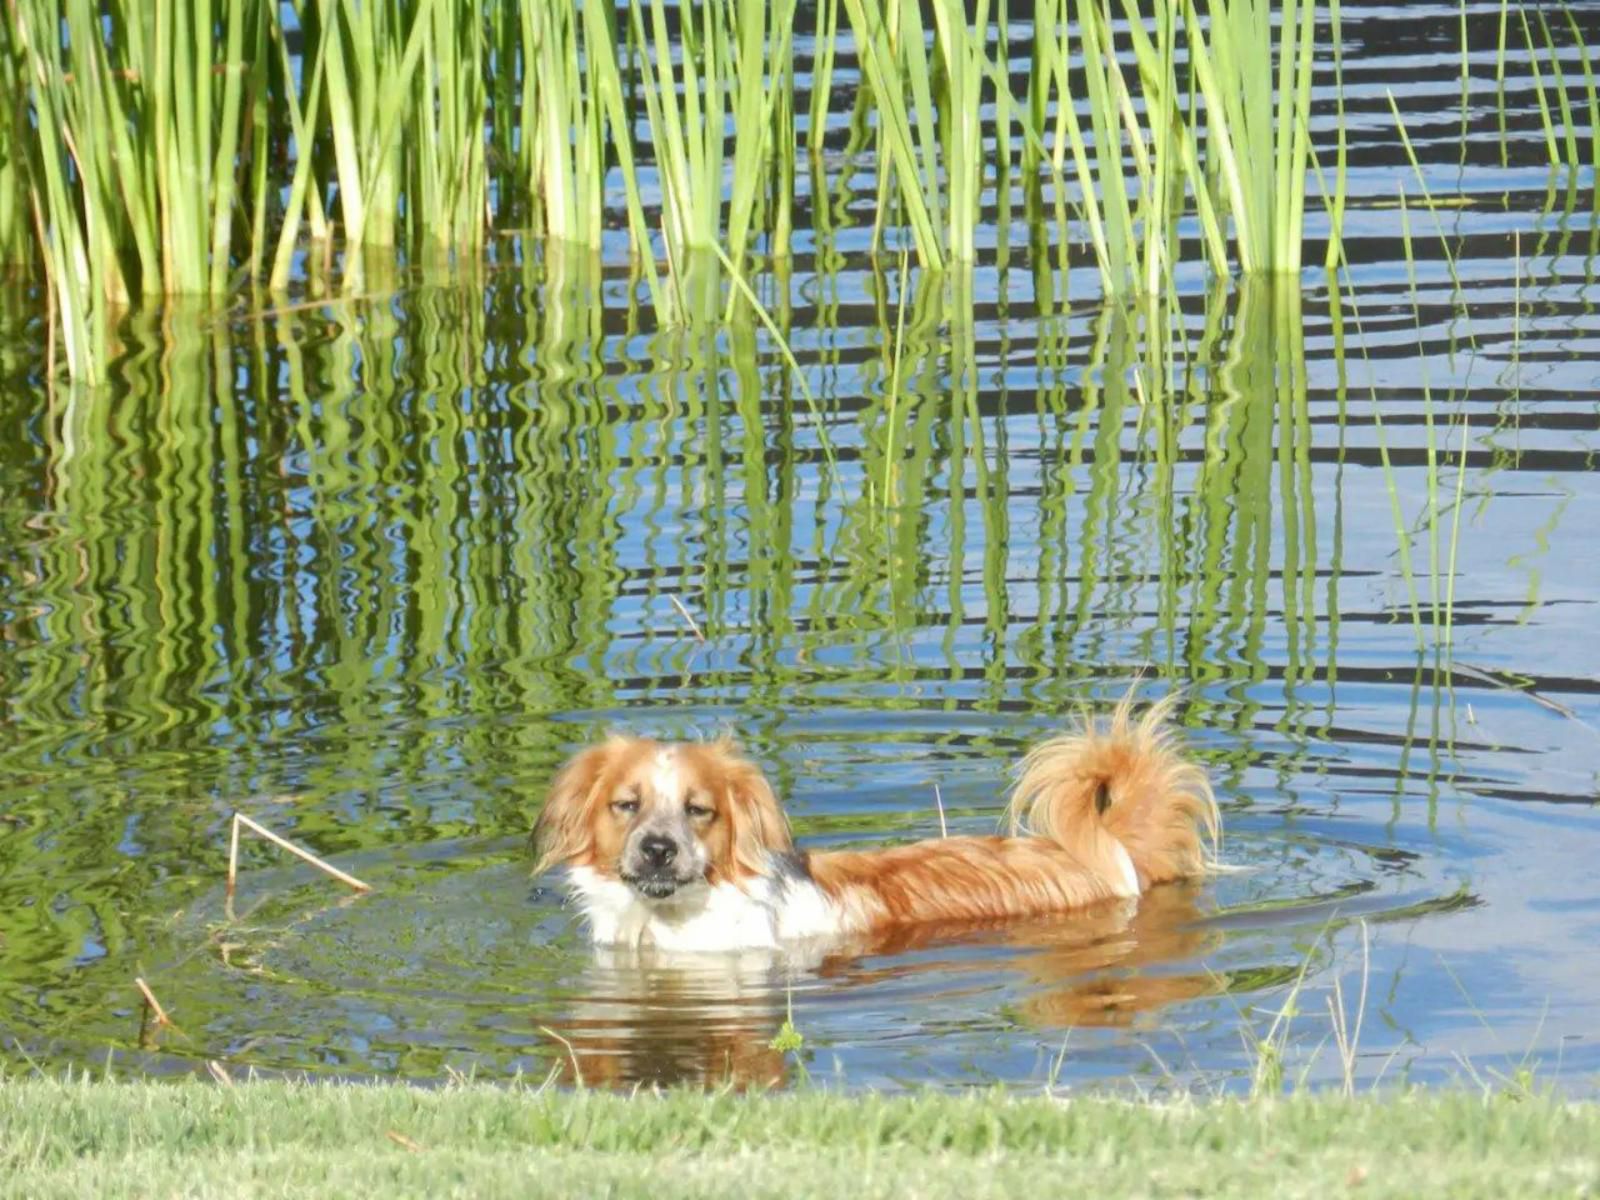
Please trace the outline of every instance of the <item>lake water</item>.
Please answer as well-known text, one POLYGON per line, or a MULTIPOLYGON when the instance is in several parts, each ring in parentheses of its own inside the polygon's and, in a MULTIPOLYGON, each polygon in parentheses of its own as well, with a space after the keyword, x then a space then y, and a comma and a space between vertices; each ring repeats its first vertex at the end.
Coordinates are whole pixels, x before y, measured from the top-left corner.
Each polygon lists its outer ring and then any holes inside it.
MULTIPOLYGON (((1469 8, 1471 87, 1462 117, 1458 8, 1346 6, 1353 286, 1336 299, 1325 275, 1221 289, 1181 272, 1176 308, 1102 306, 1084 246, 1065 275, 990 209, 985 258, 969 280, 929 278, 867 254, 874 181, 832 163, 837 229, 797 237, 797 258, 756 281, 800 360, 816 409, 753 318, 659 332, 628 272, 508 240, 480 275, 402 278, 392 296, 293 306, 256 320, 179 312, 128 319, 111 385, 97 393, 46 387, 43 313, 13 294, 0 354, 0 1063, 163 1073, 250 1069, 434 1080, 581 1072, 589 1083, 825 1080, 844 1087, 978 1084, 1243 1089, 1275 1036, 1288 1082, 1498 1081, 1524 1070, 1578 1091, 1600 1078, 1600 540, 1600 239, 1593 172, 1550 169, 1526 52, 1510 60, 1502 139, 1495 81, 1496 6, 1469 8), (1148 896, 1139 907, 829 961, 816 968, 627 966, 595 957, 553 880, 531 880, 524 837, 564 755, 610 727, 683 738, 733 731, 779 786, 804 845, 873 845, 939 834, 936 787, 952 833, 995 828, 1011 762, 1083 704, 1106 707, 1132 688, 1149 698, 1182 688, 1181 722, 1224 807, 1226 874, 1148 896), (374 885, 361 897, 248 838, 232 920, 222 885, 233 812, 247 813, 374 885), (1384 94, 1395 87, 1437 208, 1422 210, 1384 94), (177 1028, 147 1029, 134 977, 150 984, 177 1028), (1348 1064, 1329 1002, 1361 1026, 1348 1064), (1402 187, 1410 205, 1415 284, 1400 240, 1402 187), (804 1041, 797 1054, 770 1044, 788 1016, 804 1041), (907 294, 897 390, 894 327, 903 284, 907 294)), ((1583 71, 1570 46, 1560 60, 1576 105, 1583 71)), ((1311 214, 1309 261, 1320 261, 1326 220, 1311 214)), ((1600 8, 1573 8, 1596 46, 1600 8)))

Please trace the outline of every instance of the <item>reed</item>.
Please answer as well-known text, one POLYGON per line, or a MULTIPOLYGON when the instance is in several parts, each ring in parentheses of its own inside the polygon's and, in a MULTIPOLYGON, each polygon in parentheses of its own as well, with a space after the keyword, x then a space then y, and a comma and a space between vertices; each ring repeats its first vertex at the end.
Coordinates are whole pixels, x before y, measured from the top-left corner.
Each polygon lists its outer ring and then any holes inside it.
POLYGON ((173 1025, 170 1017, 144 979, 137 976, 134 981, 136 987, 145 1003, 149 1012, 158 1025, 173 1025))
MULTIPOLYGON (((909 243, 924 270, 965 269, 980 257, 978 231, 988 204, 1007 214, 1018 181, 1040 244, 1088 243, 1108 295, 1160 293, 1183 253, 1200 254, 1215 275, 1294 274, 1302 267, 1313 79, 1331 70, 1338 182, 1328 199, 1331 266, 1343 224, 1344 127, 1338 0, 1038 0, 1025 21, 1007 0, 765 2, 626 0, 590 5, 538 0, 511 9, 479 0, 285 0, 2 0, 0 83, 23 99, 0 122, 0 255, 45 283, 69 374, 92 381, 102 376, 122 313, 149 298, 195 294, 216 302, 298 287, 378 291, 411 264, 476 262, 493 253, 493 234, 512 230, 614 258, 625 246, 661 323, 688 323, 720 307, 694 299, 697 279, 717 278, 713 246, 741 264, 754 252, 782 260, 794 247, 802 143, 811 157, 813 225, 830 227, 824 145, 844 71, 856 76, 850 148, 871 149, 879 187, 872 244, 909 243), (1013 80, 1012 37, 1031 45, 1020 91, 1013 80), (809 51, 809 96, 799 99, 796 68, 809 51), (1179 240, 1179 221, 1195 219, 1199 243, 1179 240)), ((1502 13, 1499 77, 1509 30, 1520 27, 1551 159, 1570 166, 1600 157, 1594 73, 1575 18, 1510 9, 1502 13)))
MULTIPOLYGON (((1338 4, 1298 0, 1275 6, 1264 0, 1217 0, 1202 11, 1190 0, 1145 6, 1126 0, 1115 13, 1110 0, 1046 0, 1035 7, 1037 22, 1028 108, 1035 137, 1052 141, 1048 160, 1061 171, 1070 152, 1078 205, 1108 293, 1158 293, 1178 257, 1177 222, 1189 210, 1199 219, 1203 253, 1215 274, 1294 274, 1301 268, 1307 177, 1311 160, 1310 103, 1323 12, 1333 43, 1333 91, 1343 90, 1338 4)), ((1328 207, 1335 241, 1342 227, 1344 143, 1342 97, 1337 120, 1339 183, 1328 207)))
POLYGON ((241 829, 246 829, 306 862, 325 874, 358 892, 370 892, 371 886, 334 866, 318 856, 276 833, 242 813, 235 812, 231 823, 230 844, 226 877, 226 896, 231 900, 237 890, 238 856, 241 829))
POLYGON ((930 78, 932 73, 918 5, 914 0, 900 0, 881 6, 861 0, 843 0, 854 34, 856 49, 873 104, 877 105, 880 183, 878 213, 884 213, 888 179, 894 179, 922 267, 941 269, 946 262, 946 241, 939 231, 942 209, 930 78))

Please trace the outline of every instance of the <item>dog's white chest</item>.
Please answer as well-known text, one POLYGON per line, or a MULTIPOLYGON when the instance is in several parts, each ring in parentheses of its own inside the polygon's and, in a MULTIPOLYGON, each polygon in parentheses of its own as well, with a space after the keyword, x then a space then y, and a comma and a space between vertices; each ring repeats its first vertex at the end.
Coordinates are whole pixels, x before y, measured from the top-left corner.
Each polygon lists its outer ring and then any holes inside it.
POLYGON ((579 907, 589 925, 591 938, 596 944, 650 947, 669 952, 703 953, 750 949, 776 949, 784 942, 828 936, 840 931, 839 916, 832 904, 811 881, 758 879, 744 889, 729 883, 692 885, 664 901, 645 900, 620 880, 606 877, 585 866, 569 869, 569 880, 579 907))

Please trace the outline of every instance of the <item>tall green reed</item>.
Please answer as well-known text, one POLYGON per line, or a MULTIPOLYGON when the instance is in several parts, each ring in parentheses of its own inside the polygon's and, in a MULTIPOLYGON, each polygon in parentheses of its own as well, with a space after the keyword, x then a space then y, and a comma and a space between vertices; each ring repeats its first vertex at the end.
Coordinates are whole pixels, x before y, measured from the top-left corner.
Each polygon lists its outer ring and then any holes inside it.
MULTIPOLYGON (((1217 275, 1295 273, 1301 268, 1307 174, 1311 163, 1310 104, 1321 8, 1316 0, 1290 0, 1276 7, 1265 0, 1217 0, 1202 13, 1192 1, 1163 0, 1151 7, 1125 0, 1115 12, 1110 0, 1043 0, 1034 8, 1037 22, 1028 110, 1035 137, 1050 139, 1050 162, 1059 172, 1070 157, 1078 204, 1107 291, 1159 292, 1178 254, 1177 223, 1190 204, 1199 222, 1203 254, 1217 275)), ((1338 6, 1335 0, 1326 9, 1333 50, 1333 91, 1343 88, 1338 6)), ((1337 237, 1343 203, 1342 170, 1340 191, 1329 207, 1337 237)), ((1337 123, 1343 168, 1343 109, 1337 123)))
MULTIPOLYGON (((861 146, 876 145, 875 249, 896 220, 923 269, 966 268, 977 259, 985 205, 995 203, 1005 226, 1014 183, 1024 186, 1037 245, 1089 244, 1106 293, 1152 295, 1168 288, 1180 254, 1198 252, 1215 275, 1294 273, 1302 266, 1313 79, 1330 69, 1341 182, 1327 201, 1335 243, 1343 214, 1342 58, 1338 0, 1037 0, 1022 92, 1013 87, 1012 38, 1027 28, 1007 0, 865 2, 623 0, 594 5, 534 0, 510 10, 481 0, 200 0, 4 0, 11 19, 0 32, 0 78, 25 98, 0 126, 0 254, 43 274, 71 375, 92 379, 103 366, 119 312, 142 297, 342 285, 348 291, 380 289, 396 265, 482 258, 500 229, 531 233, 594 255, 626 246, 661 321, 679 323, 721 308, 695 299, 705 278, 725 289, 711 249, 722 246, 737 264, 756 251, 782 258, 794 249, 801 146, 795 62, 811 50, 806 140, 812 162, 814 225, 829 227, 823 146, 842 69, 854 65, 861 146), (1198 222, 1198 250, 1178 237, 1181 220, 1198 222)), ((1576 159, 1579 87, 1552 58, 1553 86, 1537 84, 1557 154, 1576 159)), ((1554 51, 1550 22, 1538 14, 1523 36, 1554 51)), ((1586 50, 1580 47, 1590 118, 1598 105, 1586 50)))
MULTIPOLYGON (((26 196, 45 277, 59 311, 68 368, 73 375, 94 381, 102 368, 113 314, 137 296, 179 292, 223 296, 233 285, 235 214, 240 192, 253 184, 256 200, 265 192, 265 174, 246 175, 250 143, 261 139, 260 113, 252 99, 264 89, 269 6, 262 0, 224 0, 219 11, 209 2, 187 5, 90 4, 89 0, 11 0, 0 57, 25 111, 11 123, 0 188, 15 215, 19 192, 26 196)), ((264 245, 257 226, 245 257, 250 269, 258 268, 264 245)), ((0 245, 15 247, 16 215, 9 233, 0 245)))
POLYGON ((859 63, 878 117, 879 221, 886 210, 887 188, 894 179, 920 262, 926 268, 941 269, 946 263, 947 239, 941 230, 943 197, 939 181, 937 137, 932 98, 933 62, 928 52, 919 7, 913 0, 894 0, 881 6, 861 0, 843 0, 854 34, 859 63))
POLYGON ((1316 0, 1285 0, 1275 24, 1269 0, 1214 0, 1209 9, 1210 21, 1203 25, 1192 0, 1185 0, 1184 10, 1196 79, 1205 100, 1206 128, 1233 226, 1238 262, 1243 272, 1296 272, 1300 269, 1306 175, 1310 164, 1309 114, 1315 43, 1316 0))

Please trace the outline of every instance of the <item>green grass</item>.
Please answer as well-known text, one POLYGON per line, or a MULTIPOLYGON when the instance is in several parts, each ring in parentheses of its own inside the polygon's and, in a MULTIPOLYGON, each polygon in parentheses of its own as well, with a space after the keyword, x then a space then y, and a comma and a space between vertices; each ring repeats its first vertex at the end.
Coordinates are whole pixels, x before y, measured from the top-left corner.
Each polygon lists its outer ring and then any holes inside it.
POLYGON ((1206 1102, 1163 1105, 991 1094, 838 1097, 815 1092, 786 1096, 566 1094, 474 1085, 427 1091, 391 1086, 62 1083, 29 1080, 0 1083, 0 1196, 63 1196, 387 1194, 684 1196, 739 1195, 983 1197, 1037 1194, 1320 1196, 1335 1194, 1491 1196, 1591 1195, 1600 1189, 1600 1107, 1544 1098, 1414 1094, 1362 1100, 1305 1097, 1273 1103, 1206 1102))

